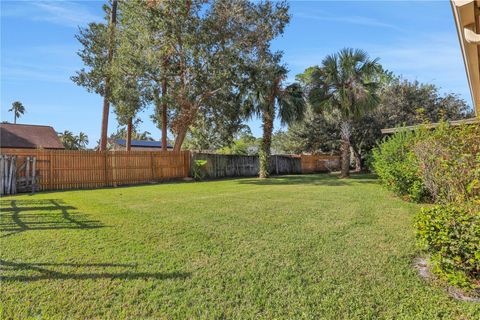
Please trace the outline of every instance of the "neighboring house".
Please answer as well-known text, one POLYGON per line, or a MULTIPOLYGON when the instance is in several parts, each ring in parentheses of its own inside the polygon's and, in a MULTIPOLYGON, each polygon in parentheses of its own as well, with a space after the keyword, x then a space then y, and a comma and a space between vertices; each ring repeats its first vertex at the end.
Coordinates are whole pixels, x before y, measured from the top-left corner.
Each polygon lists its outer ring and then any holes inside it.
POLYGON ((2 123, 0 125, 0 147, 4 149, 10 148, 13 149, 53 149, 62 150, 64 147, 59 138, 55 130, 51 126, 2 123))
MULTIPOLYGON (((162 150, 162 146, 161 141, 154 141, 136 140, 132 140, 131 143, 131 150, 134 151, 160 151, 162 150)), ((126 149, 126 140, 124 139, 116 139, 111 142, 112 150, 122 151, 126 149)), ((167 150, 172 150, 173 148, 169 143, 167 146, 167 150)))
POLYGON ((480 117, 480 0, 451 0, 454 18, 457 30, 464 62, 473 102, 477 118, 480 117))

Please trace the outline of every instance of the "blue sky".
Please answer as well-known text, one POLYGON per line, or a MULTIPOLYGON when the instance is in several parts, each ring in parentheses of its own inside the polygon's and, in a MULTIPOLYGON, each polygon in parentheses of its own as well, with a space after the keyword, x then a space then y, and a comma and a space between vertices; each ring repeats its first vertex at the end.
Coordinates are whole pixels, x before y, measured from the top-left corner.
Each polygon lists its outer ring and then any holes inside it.
MULTIPOLYGON (((471 106, 471 100, 449 1, 418 1, 294 1, 290 2, 292 19, 283 36, 274 42, 273 47, 284 52, 284 61, 290 70, 289 79, 293 80, 295 76, 309 66, 319 64, 325 55, 335 52, 344 47, 363 48, 373 57, 378 57, 385 68, 408 79, 436 84, 444 92, 459 93, 471 106)), ((83 65, 76 54, 80 46, 74 37, 79 27, 91 21, 100 21, 103 15, 101 8, 104 1, 1 1, 1 120, 12 121, 12 114, 7 112, 13 101, 19 100, 26 106, 27 112, 18 122, 22 123, 51 125, 58 131, 69 130, 75 133, 82 131, 88 133, 92 147, 99 137, 102 101, 100 97, 74 84, 69 78, 83 65)), ((160 139, 160 133, 148 118, 152 110, 147 110, 141 117, 145 120, 140 129, 150 131, 155 139, 160 139)), ((249 122, 255 136, 261 136, 261 128, 259 120, 253 120, 249 122)), ((109 132, 113 132, 117 127, 115 116, 111 114, 109 132)))

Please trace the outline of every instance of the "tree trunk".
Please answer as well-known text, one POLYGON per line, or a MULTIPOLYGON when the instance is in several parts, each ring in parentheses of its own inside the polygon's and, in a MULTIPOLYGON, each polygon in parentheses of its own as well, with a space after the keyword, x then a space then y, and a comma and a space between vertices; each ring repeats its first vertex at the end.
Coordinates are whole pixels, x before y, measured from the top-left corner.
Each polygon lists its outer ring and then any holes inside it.
POLYGON ((273 123, 275 115, 275 100, 278 92, 278 88, 281 80, 281 78, 275 78, 273 82, 269 99, 268 104, 268 110, 263 110, 263 134, 259 157, 260 166, 259 171, 259 178, 267 178, 269 175, 269 167, 271 151, 271 145, 273 129, 273 123))
POLYGON ((128 119, 127 130, 126 148, 126 151, 131 151, 132 132, 132 118, 130 118, 128 119))
POLYGON ((350 156, 350 142, 351 128, 351 124, 347 121, 343 121, 341 124, 341 178, 349 178, 350 156))
POLYGON ((16 124, 16 122, 17 116, 15 112, 14 113, 14 124, 16 124))
POLYGON ((355 172, 361 172, 363 168, 362 167, 362 161, 360 153, 357 151, 355 147, 351 146, 351 153, 353 156, 355 164, 355 172))
POLYGON ((271 149, 271 144, 273 128, 273 116, 270 112, 266 111, 263 115, 263 134, 259 156, 260 165, 259 172, 259 178, 267 178, 269 175, 269 164, 271 149))
POLYGON ((162 95, 164 99, 163 98, 162 105, 162 149, 163 151, 167 151, 167 104, 165 100, 165 97, 167 89, 167 83, 166 79, 162 79, 162 95))
POLYGON ((178 131, 174 144, 173 151, 180 151, 188 129, 186 128, 182 128, 178 131))
MULTIPOLYGON (((100 146, 100 151, 105 151, 107 148, 108 128, 109 106, 110 82, 109 75, 107 75, 105 81, 105 89, 103 102, 102 121, 101 131, 100 146)), ((111 10, 109 28, 110 26, 110 35, 108 53, 108 63, 110 66, 113 59, 113 51, 115 32, 116 19, 117 7, 117 0, 112 0, 112 5, 111 10)))

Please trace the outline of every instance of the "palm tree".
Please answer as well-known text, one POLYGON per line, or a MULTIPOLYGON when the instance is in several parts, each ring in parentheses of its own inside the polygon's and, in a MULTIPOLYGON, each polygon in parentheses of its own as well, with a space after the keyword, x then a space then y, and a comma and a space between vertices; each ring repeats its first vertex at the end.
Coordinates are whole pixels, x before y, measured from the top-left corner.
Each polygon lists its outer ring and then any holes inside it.
POLYGON ((20 118, 25 112, 25 108, 21 102, 17 101, 16 101, 12 103, 12 108, 7 111, 15 113, 14 114, 14 124, 16 124, 17 117, 18 118, 20 118))
POLYGON ((262 118, 263 134, 259 154, 260 163, 259 178, 267 178, 269 174, 269 162, 271 151, 271 146, 274 120, 277 115, 282 124, 290 124, 303 118, 305 110, 305 101, 302 88, 298 83, 294 83, 287 86, 282 85, 287 73, 286 68, 275 63, 264 69, 252 77, 253 88, 249 93, 245 102, 247 116, 257 115, 262 118))
POLYGON ((366 52, 362 50, 346 48, 335 54, 327 56, 322 62, 321 66, 316 68, 312 73, 308 88, 309 93, 308 98, 311 104, 318 110, 328 110, 340 116, 341 153, 342 157, 341 173, 341 177, 349 177, 350 153, 350 140, 352 129, 352 121, 378 105, 379 99, 377 93, 379 86, 378 74, 381 69, 378 59, 371 60, 366 52))
POLYGON ((77 137, 70 131, 66 130, 63 132, 58 134, 61 141, 65 148, 65 149, 70 150, 78 150, 78 148, 77 137))
POLYGON ((86 149, 86 145, 87 146, 89 141, 88 137, 84 132, 80 132, 78 136, 77 137, 77 143, 79 147, 79 149, 86 149))

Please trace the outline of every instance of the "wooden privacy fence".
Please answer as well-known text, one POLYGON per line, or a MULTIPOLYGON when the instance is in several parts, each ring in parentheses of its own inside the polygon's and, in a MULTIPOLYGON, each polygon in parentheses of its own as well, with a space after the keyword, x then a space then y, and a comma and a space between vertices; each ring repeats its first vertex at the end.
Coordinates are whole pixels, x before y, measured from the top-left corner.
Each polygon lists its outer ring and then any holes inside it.
POLYGON ((197 153, 192 152, 192 163, 197 160, 205 160, 207 161, 206 165, 201 169, 204 170, 205 178, 209 179, 213 179, 227 177, 231 177, 254 176, 258 174, 259 166, 258 156, 223 155, 221 154, 197 153))
POLYGON ((301 155, 301 159, 302 173, 327 172, 336 171, 340 169, 340 156, 336 155, 324 155, 318 154, 320 155, 301 155))
MULTIPOLYGON (((1 188, 3 194, 15 193, 15 187, 21 191, 51 190, 93 188, 146 183, 188 177, 191 169, 191 163, 196 160, 207 160, 205 167, 205 178, 213 179, 228 177, 245 177, 259 175, 259 156, 222 155, 218 154, 164 151, 113 151, 109 152, 85 151, 14 149, 5 149, 0 149, 1 159, 0 167, 2 175, 1 188)), ((329 155, 273 155, 270 159, 270 173, 277 175, 335 171, 340 168, 340 157, 329 155)))
MULTIPOLYGON (((255 176, 259 174, 259 160, 258 156, 224 155, 220 154, 198 153, 192 153, 192 163, 196 160, 206 160, 207 162, 203 169, 205 172, 205 178, 213 179, 217 178, 230 177, 255 176)), ((271 155, 269 166, 271 174, 281 175, 282 174, 293 174, 336 171, 340 169, 340 157, 333 155, 271 155)))
POLYGON ((278 175, 287 174, 302 174, 301 159, 298 155, 272 155, 270 159, 269 167, 271 172, 269 173, 278 175))
POLYGON ((0 155, 0 195, 8 195, 16 193, 16 170, 17 172, 16 165, 17 157, 15 156, 0 155))
POLYGON ((111 152, 85 151, 10 149, 0 149, 1 155, 15 155, 19 159, 27 157, 36 157, 36 173, 40 190, 79 189, 146 183, 185 177, 189 176, 190 160, 190 153, 186 151, 175 152, 171 151, 115 151, 111 152))

